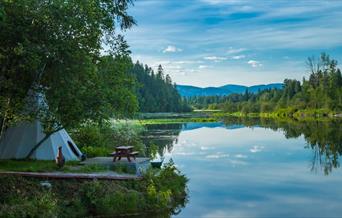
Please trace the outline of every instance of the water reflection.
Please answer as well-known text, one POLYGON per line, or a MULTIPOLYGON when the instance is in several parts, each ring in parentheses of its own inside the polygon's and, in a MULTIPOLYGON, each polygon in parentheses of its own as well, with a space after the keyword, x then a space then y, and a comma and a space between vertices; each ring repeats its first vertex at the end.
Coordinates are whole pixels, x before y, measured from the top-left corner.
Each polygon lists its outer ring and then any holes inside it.
POLYGON ((159 156, 163 157, 166 152, 170 153, 173 149, 174 144, 178 143, 178 137, 181 131, 188 131, 203 128, 216 128, 237 129, 247 127, 251 128, 260 127, 271 129, 274 131, 281 131, 287 139, 294 138, 304 137, 307 144, 305 148, 312 150, 311 165, 311 171, 316 172, 322 170, 327 175, 335 168, 340 167, 339 159, 342 154, 342 134, 341 121, 337 120, 333 121, 306 121, 284 120, 267 119, 257 118, 247 118, 227 117, 224 122, 210 123, 196 123, 148 125, 147 128, 148 131, 143 135, 143 141, 148 147, 153 144, 157 145, 159 156))
POLYGON ((142 138, 142 139, 148 150, 148 153, 150 153, 149 149, 150 149, 152 145, 158 146, 157 147, 159 156, 163 157, 166 152, 171 152, 173 148, 174 143, 177 143, 178 137, 180 133, 183 126, 182 124, 155 124, 151 125, 147 125, 146 127, 147 131, 143 133, 142 138))
POLYGON ((282 131, 286 138, 297 138, 303 135, 307 143, 306 148, 312 149, 312 165, 311 170, 316 172, 321 169, 322 169, 327 176, 331 172, 333 168, 337 168, 340 166, 339 159, 342 153, 342 133, 341 122, 340 120, 324 121, 297 121, 288 119, 286 120, 264 119, 258 118, 241 118, 229 117, 224 120, 225 125, 228 126, 239 124, 249 127, 257 126, 271 129, 275 131, 282 131))
POLYGON ((342 180, 342 170, 338 169, 341 152, 341 129, 340 122, 302 122, 290 120, 248 119, 228 118, 224 122, 216 123, 196 123, 148 126, 149 131, 143 136, 147 143, 154 143, 158 144, 160 154, 173 159, 179 168, 189 179, 189 202, 177 217, 339 217, 342 212, 340 205, 342 201, 342 189, 340 185, 342 180))

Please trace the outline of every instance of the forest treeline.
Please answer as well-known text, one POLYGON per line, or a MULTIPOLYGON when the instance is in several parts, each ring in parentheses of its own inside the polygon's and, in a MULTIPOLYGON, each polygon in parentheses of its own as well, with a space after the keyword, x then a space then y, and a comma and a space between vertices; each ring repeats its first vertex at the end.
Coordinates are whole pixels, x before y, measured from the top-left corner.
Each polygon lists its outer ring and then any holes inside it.
POLYGON ((231 113, 240 112, 244 114, 253 113, 274 113, 286 116, 290 116, 297 112, 311 113, 313 110, 316 114, 319 110, 322 114, 339 113, 342 111, 342 80, 341 71, 337 66, 337 61, 329 57, 329 55, 322 53, 319 58, 308 58, 307 64, 311 73, 308 79, 303 78, 302 82, 294 79, 285 79, 283 89, 274 89, 266 90, 256 93, 251 93, 247 91, 243 94, 232 94, 228 96, 220 96, 194 97, 187 99, 187 103, 198 108, 219 109, 231 113))
POLYGON ((192 110, 187 104, 181 97, 176 88, 176 85, 172 83, 170 75, 168 74, 165 75, 164 71, 161 65, 159 65, 156 74, 152 68, 146 65, 144 66, 142 63, 136 62, 133 67, 131 71, 135 78, 137 82, 136 90, 136 94, 138 99, 140 112, 188 112, 192 110))

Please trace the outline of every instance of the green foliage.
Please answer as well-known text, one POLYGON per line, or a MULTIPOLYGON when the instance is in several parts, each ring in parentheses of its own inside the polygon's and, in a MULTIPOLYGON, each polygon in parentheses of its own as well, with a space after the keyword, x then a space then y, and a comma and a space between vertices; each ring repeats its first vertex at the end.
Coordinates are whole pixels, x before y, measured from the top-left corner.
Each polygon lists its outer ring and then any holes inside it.
POLYGON ((14 203, 16 204, 10 206, 7 204, 0 206, 0 217, 16 218, 17 217, 54 217, 57 212, 57 202, 50 192, 44 192, 41 194, 33 196, 35 197, 18 200, 19 201, 14 203))
POLYGON ((139 122, 143 125, 161 124, 165 124, 180 123, 197 122, 216 122, 219 120, 215 117, 195 117, 191 118, 183 118, 165 119, 151 119, 139 120, 139 122))
POLYGON ((134 166, 130 166, 126 164, 120 164, 118 163, 110 167, 111 170, 116 172, 119 173, 135 174, 136 174, 136 170, 134 166))
MULTIPOLYGON (((108 44, 109 52, 120 59, 116 62, 121 62, 121 56, 128 53, 122 51, 124 42, 121 37, 115 34, 116 24, 120 24, 123 29, 129 28, 134 22, 133 18, 126 13, 131 0, 125 0, 121 2, 101 0, 96 3, 92 1, 47 1, 31 0, 29 1, 6 1, 1 3, 0 8, 2 19, 0 23, 0 40, 1 90, 1 99, 7 104, 1 104, 0 111, 0 117, 20 118, 27 94, 29 89, 37 89, 36 91, 45 93, 49 104, 49 110, 40 115, 43 121, 53 122, 50 127, 60 123, 66 126, 76 125, 80 120, 89 119, 94 119, 94 112, 98 112, 100 103, 95 104, 93 91, 101 87, 100 77, 102 66, 99 62, 99 72, 95 63, 100 57, 100 50, 103 44, 108 44)), ((117 76, 116 81, 122 80, 122 67, 118 66, 114 70, 117 76)), ((114 111, 119 109, 119 107, 113 107, 114 111)))
MULTIPOLYGON (((62 170, 57 167, 55 161, 34 160, 1 160, 0 163, 0 171, 4 171, 29 172, 48 172, 62 170)), ((71 166, 78 164, 78 162, 66 162, 66 164, 63 170, 71 166)))
POLYGON ((172 160, 168 163, 164 164, 162 169, 156 173, 154 170, 150 170, 145 173, 144 178, 145 183, 147 183, 146 187, 147 187, 148 198, 151 205, 155 205, 156 206, 166 204, 171 204, 174 209, 184 206, 187 201, 187 191, 186 186, 188 179, 183 175, 180 172, 174 165, 172 160))
POLYGON ((88 123, 84 125, 79 128, 70 131, 71 135, 75 142, 79 147, 88 157, 103 156, 108 156, 108 154, 113 152, 117 146, 134 146, 134 149, 138 151, 142 155, 144 155, 145 147, 140 138, 140 133, 144 131, 144 127, 137 123, 122 121, 112 121, 112 122, 99 125, 95 123, 88 123))
MULTIPOLYGON (((132 0, 112 1, 103 0, 93 1, 61 1, 57 0, 51 1, 29 0, 27 1, 2 1, 0 5, 1 16, 0 33, 0 137, 6 128, 21 121, 39 119, 42 123, 45 133, 51 134, 62 128, 73 128, 90 121, 101 122, 110 118, 131 116, 137 109, 137 101, 133 91, 134 83, 133 77, 128 74, 131 64, 128 47, 122 36, 116 34, 117 26, 124 30, 135 24, 133 18, 127 14, 128 6, 132 4, 132 0), (48 108, 43 104, 34 105, 31 101, 39 93, 41 100, 47 100, 48 108), (105 57, 101 54, 104 49, 107 49, 105 57)), ((28 153, 27 158, 41 145, 39 143, 28 153)))
POLYGON ((40 185, 40 180, 31 178, 16 176, 4 176, 0 177, 0 217, 74 217, 97 216, 111 216, 140 215, 150 213, 159 215, 164 212, 171 214, 186 203, 186 198, 187 194, 186 185, 187 179, 171 164, 158 171, 149 171, 142 180, 120 181, 111 181, 57 180, 50 180, 51 188, 46 188, 40 185))
POLYGON ((302 82, 295 80, 285 79, 283 89, 281 90, 274 89, 262 91, 256 94, 246 92, 243 94, 234 94, 227 96, 221 96, 197 97, 187 100, 196 107, 202 107, 207 108, 210 104, 229 113, 235 113, 239 112, 243 115, 249 115, 254 113, 268 114, 274 117, 293 117, 297 118, 310 117, 333 117, 334 114, 338 114, 342 112, 342 77, 340 69, 337 66, 337 61, 332 59, 326 54, 322 53, 319 59, 309 58, 308 63, 309 69, 311 73, 308 80, 304 78, 302 82))
POLYGON ((79 147, 84 155, 85 153, 88 158, 96 157, 100 157, 107 156, 114 150, 113 148, 101 146, 102 147, 86 146, 79 147))
MULTIPOLYGON (((93 164, 91 165, 85 165, 81 167, 77 170, 76 171, 76 172, 83 173, 88 173, 101 172, 108 171, 107 167, 102 165, 97 164, 93 164)), ((75 172, 74 170, 73 172, 75 172)))
POLYGON ((57 204, 57 200, 54 194, 48 190, 43 189, 42 187, 35 183, 32 183, 20 177, 2 177, 0 180, 0 184, 2 184, 0 190, 0 217, 54 217, 57 213, 58 208, 57 204))
POLYGON ((137 62, 133 67, 131 71, 140 85, 136 87, 136 93, 138 97, 140 112, 188 112, 192 109, 183 101, 176 88, 174 84, 172 84, 171 77, 168 75, 164 76, 164 71, 161 65, 159 65, 157 73, 154 72, 151 68, 146 65, 145 64, 145 68, 141 63, 137 62))
POLYGON ((147 153, 146 151, 148 157, 152 158, 150 159, 155 159, 157 156, 159 149, 159 147, 155 144, 150 144, 147 149, 147 153))
MULTIPOLYGON (((119 184, 114 182, 110 183, 106 182, 87 182, 82 185, 81 189, 82 199, 83 204, 87 207, 90 214, 106 216, 121 215, 126 215, 146 212, 147 202, 145 198, 145 194, 137 190, 127 188, 119 184)), ((166 207, 162 208, 166 210, 166 207)))

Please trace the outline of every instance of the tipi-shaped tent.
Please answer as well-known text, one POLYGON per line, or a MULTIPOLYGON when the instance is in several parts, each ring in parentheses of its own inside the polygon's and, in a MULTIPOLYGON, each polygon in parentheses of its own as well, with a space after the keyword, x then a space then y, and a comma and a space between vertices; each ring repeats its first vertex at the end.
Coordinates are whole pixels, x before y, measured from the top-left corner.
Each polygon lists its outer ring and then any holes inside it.
MULTIPOLYGON (((12 127, 8 128, 5 132, 0 139, 0 159, 21 159, 26 157, 30 151, 39 141, 45 137, 41 123, 38 119, 32 123, 24 122, 12 127)), ((83 158, 84 156, 64 129, 54 133, 40 145, 36 151, 32 154, 31 158, 41 160, 53 160, 57 157, 58 147, 62 146, 62 152, 66 160, 78 160, 83 158)), ((43 96, 38 94, 29 95, 29 104, 31 109, 37 107, 41 106, 48 107, 44 100, 43 96)))
MULTIPOLYGON (((25 158, 30 151, 45 135, 42 128, 40 121, 35 121, 31 123, 23 123, 14 127, 7 129, 3 136, 0 140, 0 159, 20 159, 25 158)), ((31 157, 32 159, 45 160, 53 160, 57 157, 58 147, 62 146, 62 152, 66 160, 77 160, 81 159, 83 155, 66 131, 63 129, 57 132, 56 132, 43 142, 43 143, 34 153, 31 157)))

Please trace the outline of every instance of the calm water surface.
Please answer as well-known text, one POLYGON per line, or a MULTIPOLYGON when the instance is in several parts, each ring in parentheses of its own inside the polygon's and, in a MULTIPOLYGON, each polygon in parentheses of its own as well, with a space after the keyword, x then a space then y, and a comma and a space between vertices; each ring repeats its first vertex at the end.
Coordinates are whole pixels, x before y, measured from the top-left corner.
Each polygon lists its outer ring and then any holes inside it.
POLYGON ((227 123, 190 123, 183 125, 166 125, 150 126, 149 137, 149 142, 160 145, 160 153, 165 156, 166 161, 171 158, 182 172, 189 178, 189 201, 176 217, 317 217, 342 217, 342 171, 339 167, 339 157, 342 152, 341 127, 339 122, 331 123, 294 123, 253 120, 245 121, 239 121, 227 121, 227 123))

